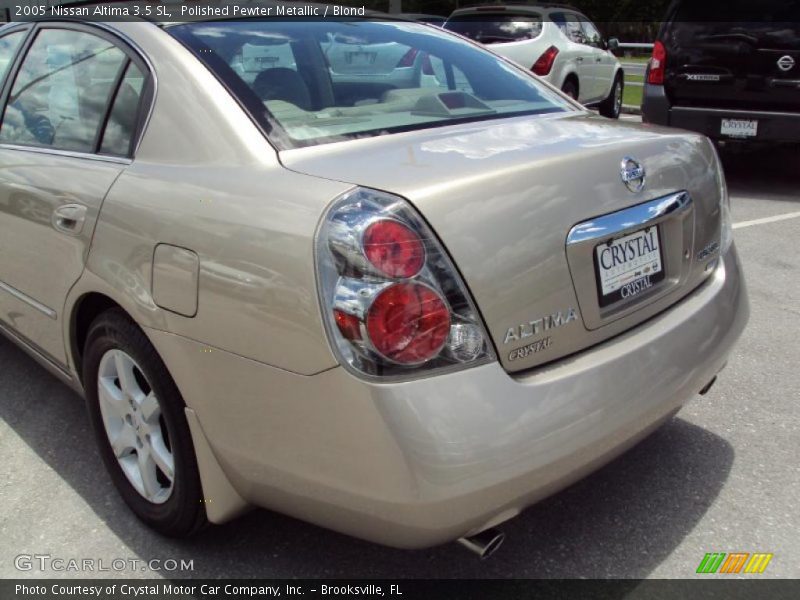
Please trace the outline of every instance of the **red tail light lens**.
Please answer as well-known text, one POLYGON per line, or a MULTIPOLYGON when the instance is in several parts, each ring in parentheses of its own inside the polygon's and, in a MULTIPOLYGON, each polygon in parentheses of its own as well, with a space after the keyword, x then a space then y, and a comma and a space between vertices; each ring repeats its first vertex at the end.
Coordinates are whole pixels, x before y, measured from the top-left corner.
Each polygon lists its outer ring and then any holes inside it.
POLYGON ((559 52, 559 50, 554 46, 550 46, 537 60, 534 64, 531 69, 536 75, 545 76, 551 72, 554 62, 559 52))
POLYGON ((423 242, 417 234, 404 225, 396 221, 385 219, 373 223, 365 230, 363 238, 363 252, 372 265, 382 273, 393 278, 410 278, 418 274, 424 264, 425 254, 423 242))
POLYGON ((410 48, 405 55, 397 62, 396 68, 411 67, 413 66, 418 52, 417 48, 410 48))
POLYGON ((317 278, 324 323, 334 352, 342 365, 358 376, 404 378, 443 369, 461 368, 481 364, 494 359, 481 319, 457 270, 439 241, 424 220, 405 199, 385 192, 357 187, 335 200, 323 218, 316 240, 317 278))
POLYGON ((663 85, 664 81, 667 54, 666 49, 661 41, 655 41, 650 61, 648 75, 648 84, 663 85))
POLYGON ((440 353, 449 335, 451 322, 449 309, 441 296, 430 288, 423 285, 402 283, 392 285, 381 292, 373 301, 366 315, 366 327, 371 342, 377 352, 389 359, 402 364, 416 364, 427 361, 440 353))

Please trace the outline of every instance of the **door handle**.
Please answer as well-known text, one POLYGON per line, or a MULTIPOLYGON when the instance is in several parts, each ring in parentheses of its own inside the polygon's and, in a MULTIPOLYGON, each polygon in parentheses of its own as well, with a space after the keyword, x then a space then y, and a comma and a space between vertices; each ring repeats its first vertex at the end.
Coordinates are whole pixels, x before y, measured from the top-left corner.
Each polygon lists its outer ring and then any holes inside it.
POLYGON ((585 59, 584 58, 580 56, 576 58, 576 59, 577 62, 581 62, 585 59))
POLYGON ((597 57, 596 60, 597 63, 602 62, 602 57, 597 57))
POLYGON ((71 235, 79 235, 85 222, 87 207, 79 204, 67 204, 59 207, 54 210, 51 222, 54 228, 58 231, 71 235))

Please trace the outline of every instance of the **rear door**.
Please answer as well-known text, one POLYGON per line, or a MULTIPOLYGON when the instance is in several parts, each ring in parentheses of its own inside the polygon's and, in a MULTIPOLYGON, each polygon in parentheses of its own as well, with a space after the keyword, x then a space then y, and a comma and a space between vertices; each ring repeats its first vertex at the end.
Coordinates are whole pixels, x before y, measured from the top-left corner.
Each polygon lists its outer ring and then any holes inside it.
POLYGON ((594 100, 597 87, 596 77, 595 58, 593 48, 589 45, 578 15, 568 11, 551 13, 551 18, 560 28, 567 40, 567 45, 561 50, 567 59, 575 62, 578 79, 579 92, 578 97, 579 102, 586 103, 594 100))
POLYGON ((83 270, 96 220, 107 191, 130 160, 135 130, 139 127, 140 101, 146 81, 144 64, 134 60, 107 34, 83 25, 37 25, 25 42, 24 55, 16 57, 3 88, 3 114, 0 129, 0 311, 0 321, 57 364, 66 364, 62 330, 63 308, 66 295, 83 270))
POLYGON ((665 89, 673 105, 772 111, 800 111, 800 2, 786 2, 782 0, 766 0, 756 3, 743 0, 713 1, 703 3, 683 2, 677 8, 662 37, 667 49, 667 65, 665 89), (719 22, 719 14, 725 14, 727 22, 719 22))
POLYGON ((609 94, 611 90, 614 74, 616 60, 612 54, 605 49, 605 44, 601 34, 595 25, 584 16, 580 14, 580 20, 586 43, 591 49, 592 58, 590 60, 593 71, 593 97, 597 100, 605 99, 609 94))

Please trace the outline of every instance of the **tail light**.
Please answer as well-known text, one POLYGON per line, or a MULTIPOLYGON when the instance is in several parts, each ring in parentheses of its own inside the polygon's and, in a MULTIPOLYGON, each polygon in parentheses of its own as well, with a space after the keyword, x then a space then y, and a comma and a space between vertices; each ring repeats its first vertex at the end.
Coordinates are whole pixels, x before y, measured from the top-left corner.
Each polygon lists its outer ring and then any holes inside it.
POLYGON ((358 374, 385 377, 411 377, 437 370, 482 364, 494 358, 479 316, 459 275, 439 242, 416 211, 403 199, 383 192, 357 187, 335 201, 326 214, 317 236, 316 251, 319 291, 325 325, 333 348, 341 363, 358 374))
POLYGON ((531 69, 536 75, 545 76, 550 73, 559 51, 555 46, 549 46, 533 65, 531 69))
POLYGON ((648 84, 663 85, 664 81, 667 54, 666 49, 662 42, 657 40, 654 44, 651 58, 649 63, 648 78, 648 84))
POLYGON ((418 53, 418 49, 412 48, 408 50, 398 62, 395 68, 399 68, 410 67, 414 66, 414 63, 418 53))

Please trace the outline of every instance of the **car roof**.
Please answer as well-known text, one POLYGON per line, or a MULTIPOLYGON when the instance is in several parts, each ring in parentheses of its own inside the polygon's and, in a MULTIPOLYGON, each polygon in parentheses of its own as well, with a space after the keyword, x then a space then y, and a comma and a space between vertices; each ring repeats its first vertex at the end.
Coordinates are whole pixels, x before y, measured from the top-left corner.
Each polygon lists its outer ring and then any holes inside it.
POLYGON ((505 4, 493 3, 481 3, 456 9, 451 13, 450 17, 466 14, 474 14, 484 12, 490 13, 495 12, 499 13, 504 11, 515 12, 529 12, 539 14, 543 12, 548 13, 552 12, 556 10, 573 12, 577 14, 582 14, 579 8, 566 4, 556 3, 516 3, 510 2, 505 4))

